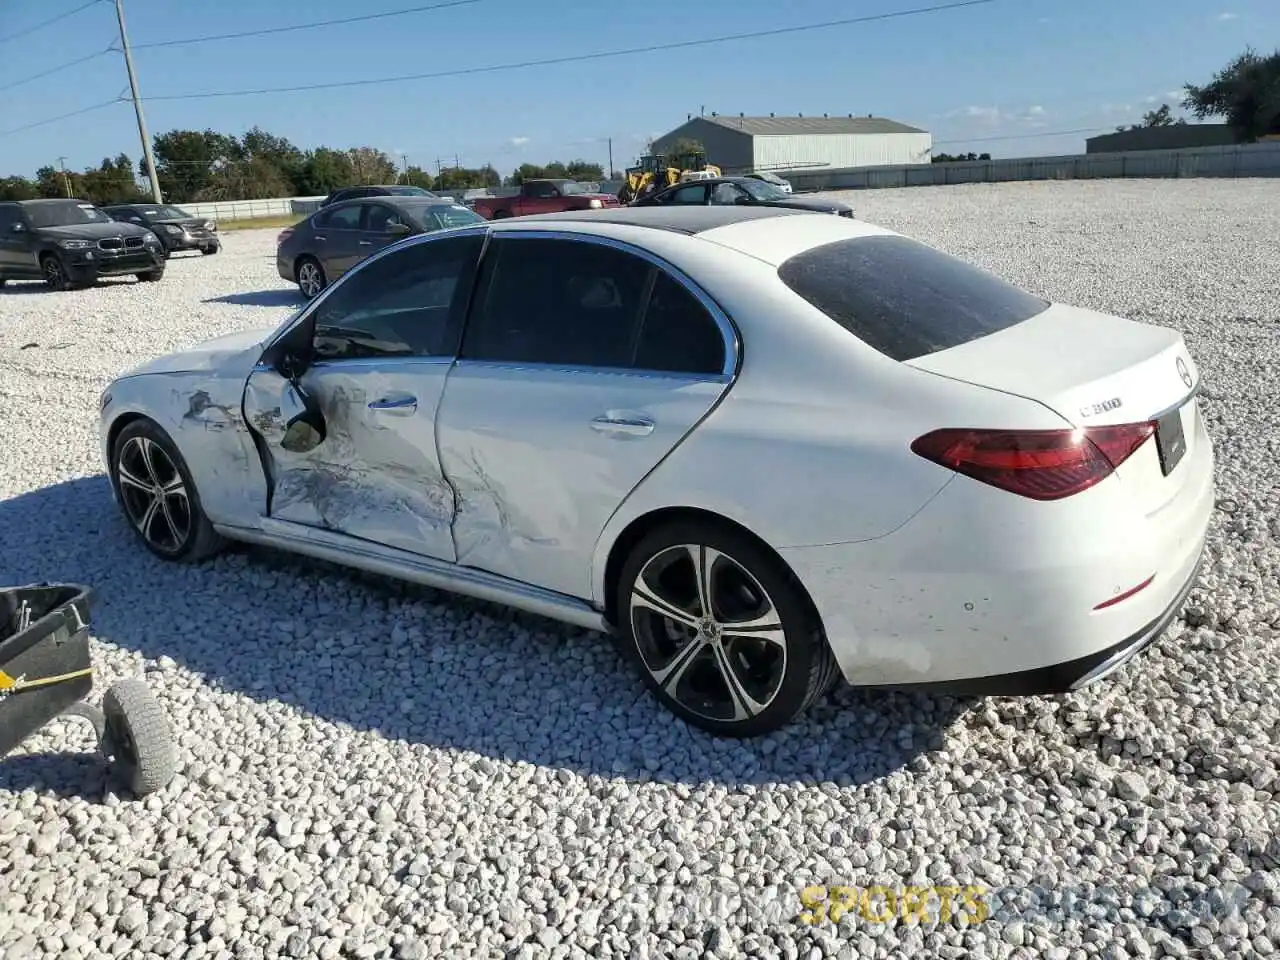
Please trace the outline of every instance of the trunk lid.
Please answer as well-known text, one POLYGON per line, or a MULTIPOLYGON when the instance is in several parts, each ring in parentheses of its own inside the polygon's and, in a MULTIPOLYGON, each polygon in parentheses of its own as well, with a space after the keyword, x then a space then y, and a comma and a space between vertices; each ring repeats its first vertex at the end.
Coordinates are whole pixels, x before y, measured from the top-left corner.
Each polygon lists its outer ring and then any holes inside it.
POLYGON ((1143 422, 1158 417, 1183 404, 1198 384, 1198 373, 1180 333, 1174 329, 1127 320, 1076 307, 1056 303, 1038 315, 1000 331, 942 351, 907 361, 912 367, 1037 401, 1057 413, 1074 426, 1083 427, 1143 422))

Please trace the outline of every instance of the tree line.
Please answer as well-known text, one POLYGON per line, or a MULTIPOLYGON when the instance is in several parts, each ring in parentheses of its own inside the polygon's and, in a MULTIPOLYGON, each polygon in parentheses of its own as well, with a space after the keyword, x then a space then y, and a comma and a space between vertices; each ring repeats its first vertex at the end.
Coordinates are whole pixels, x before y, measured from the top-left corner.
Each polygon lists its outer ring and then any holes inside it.
MULTIPOLYGON (((557 161, 542 165, 524 163, 504 179, 490 163, 476 168, 442 167, 434 174, 416 165, 399 166, 386 152, 368 146, 342 149, 323 146, 304 151, 288 140, 255 127, 239 137, 210 130, 173 130, 154 136, 152 149, 163 199, 175 203, 325 195, 335 189, 352 185, 401 183, 444 191, 519 185, 523 180, 549 177, 590 181, 605 180, 602 166, 581 160, 557 161)), ((145 159, 135 165, 126 153, 81 171, 63 171, 50 166, 41 167, 33 178, 14 176, 0 178, 0 201, 73 196, 99 205, 150 200, 145 159)))
MULTIPOLYGON (((256 126, 239 137, 211 130, 172 130, 152 138, 156 172, 165 199, 177 203, 207 200, 229 200, 322 195, 342 186, 400 182, 443 191, 517 185, 528 179, 549 177, 593 181, 606 180, 602 166, 581 160, 521 165, 504 179, 489 163, 477 168, 441 167, 434 174, 418 166, 398 167, 392 156, 369 146, 340 149, 323 146, 305 150, 256 126)), ((1251 142, 1280 133, 1280 50, 1264 56, 1249 48, 1202 85, 1185 84, 1182 106, 1200 120, 1219 116, 1235 130, 1238 142, 1251 142)), ((40 167, 33 178, 15 175, 0 178, 0 200, 71 196, 100 204, 148 199, 150 192, 141 186, 149 177, 144 161, 135 164, 123 153, 81 171, 65 171, 49 166, 40 167)), ((1168 103, 1145 114, 1138 126, 1163 126, 1176 123, 1168 103)), ((968 154, 945 159, 985 159, 989 156, 968 154)), ((622 174, 613 170, 610 179, 622 179, 622 174)))

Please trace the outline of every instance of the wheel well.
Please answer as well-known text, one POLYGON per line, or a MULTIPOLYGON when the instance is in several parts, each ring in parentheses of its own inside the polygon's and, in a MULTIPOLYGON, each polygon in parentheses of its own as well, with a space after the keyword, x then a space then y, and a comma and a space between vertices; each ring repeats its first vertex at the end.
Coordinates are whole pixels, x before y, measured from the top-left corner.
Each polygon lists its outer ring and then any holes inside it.
POLYGON ((130 424, 137 421, 150 419, 142 413, 124 413, 113 422, 108 432, 107 441, 107 456, 110 461, 117 439, 121 432, 130 424))
POLYGON ((636 518, 625 528, 611 547, 605 570, 605 617, 611 625, 617 627, 617 588, 622 569, 630 553, 640 541, 655 529, 669 523, 694 520, 734 531, 748 538, 778 562, 792 579, 816 623, 821 624, 821 618, 813 601, 806 588, 780 554, 770 545, 747 527, 713 512, 691 507, 671 507, 660 509, 636 518))
POLYGON ((303 262, 309 260, 315 260, 315 258, 309 254, 304 253, 295 258, 293 271, 295 282, 299 279, 298 275, 303 262))

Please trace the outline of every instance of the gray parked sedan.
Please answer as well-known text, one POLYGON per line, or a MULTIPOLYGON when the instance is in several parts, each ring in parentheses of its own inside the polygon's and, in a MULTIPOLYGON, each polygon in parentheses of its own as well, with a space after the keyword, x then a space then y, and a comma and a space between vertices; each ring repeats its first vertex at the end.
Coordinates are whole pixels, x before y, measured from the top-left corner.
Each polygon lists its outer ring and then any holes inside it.
POLYGON ((297 283, 302 293, 310 299, 369 256, 404 237, 485 222, 484 218, 451 199, 419 196, 387 196, 339 202, 325 207, 293 227, 285 230, 278 237, 277 264, 280 277, 297 283))

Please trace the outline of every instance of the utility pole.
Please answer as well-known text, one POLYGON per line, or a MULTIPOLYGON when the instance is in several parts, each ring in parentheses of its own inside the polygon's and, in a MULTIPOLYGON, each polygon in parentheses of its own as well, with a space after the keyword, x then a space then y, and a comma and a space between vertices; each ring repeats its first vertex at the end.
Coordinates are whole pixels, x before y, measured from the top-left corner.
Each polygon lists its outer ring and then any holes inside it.
POLYGON ((131 50, 128 40, 123 7, 123 0, 114 0, 119 26, 122 49, 124 57, 140 136, 154 201, 157 205, 163 202, 150 140, 145 123, 137 79, 132 59, 131 50))
POLYGON ((460 156, 459 154, 455 154, 455 169, 461 169, 460 156))
POLYGON ((608 170, 606 174, 606 178, 612 178, 614 168, 613 164, 612 143, 611 136, 608 140, 608 170))
POLYGON ((65 156, 58 156, 59 167, 64 184, 65 192, 68 199, 72 199, 72 191, 71 186, 65 165, 65 156))
POLYGON ((405 181, 405 184, 408 184, 408 173, 407 154, 402 153, 401 156, 403 173, 405 181))

